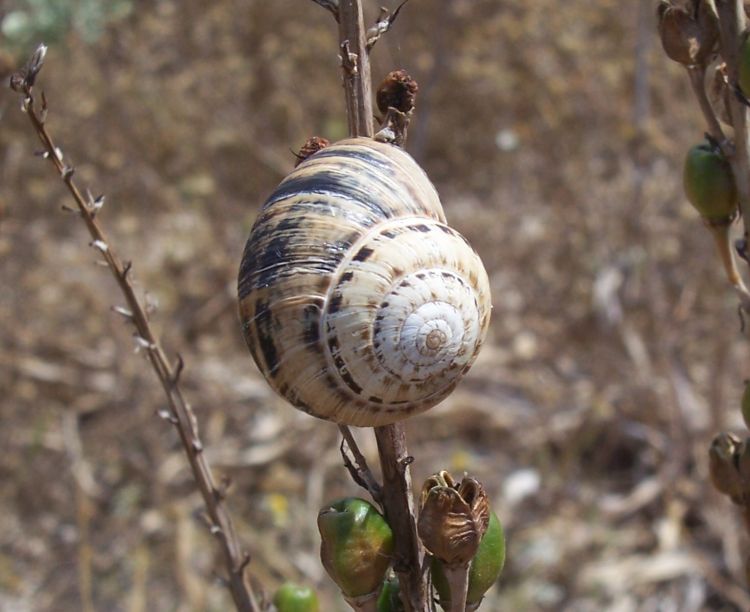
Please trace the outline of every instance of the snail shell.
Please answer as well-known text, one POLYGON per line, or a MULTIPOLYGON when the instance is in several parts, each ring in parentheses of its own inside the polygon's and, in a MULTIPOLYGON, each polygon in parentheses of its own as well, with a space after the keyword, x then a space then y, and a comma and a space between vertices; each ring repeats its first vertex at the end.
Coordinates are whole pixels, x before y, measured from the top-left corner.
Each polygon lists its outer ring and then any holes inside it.
POLYGON ((240 268, 238 288, 243 333, 254 360, 272 387, 298 408, 315 416, 342 424, 370 426, 386 425, 430 408, 447 396, 475 359, 488 327, 491 306, 487 275, 481 261, 464 237, 446 225, 438 194, 422 169, 402 149, 366 138, 354 138, 339 142, 314 154, 288 175, 266 201, 247 241, 240 268))

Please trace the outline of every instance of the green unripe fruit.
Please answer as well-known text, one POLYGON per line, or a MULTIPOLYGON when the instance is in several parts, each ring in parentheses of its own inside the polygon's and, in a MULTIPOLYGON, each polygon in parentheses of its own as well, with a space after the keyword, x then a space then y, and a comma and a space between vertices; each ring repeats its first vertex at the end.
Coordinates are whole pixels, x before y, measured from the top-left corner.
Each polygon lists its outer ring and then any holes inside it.
POLYGON ((745 387, 742 398, 741 403, 741 410, 744 422, 747 427, 750 428, 750 380, 745 382, 745 387))
POLYGON ((750 96, 750 42, 749 38, 746 34, 743 38, 740 49, 738 71, 738 82, 741 90, 746 97, 750 96))
POLYGON ((390 527, 383 517, 374 506, 365 500, 357 498, 347 498, 338 501, 321 510, 318 516, 318 526, 321 536, 321 559, 325 569, 346 597, 358 597, 375 592, 380 587, 390 563, 393 546, 393 535, 390 527))
POLYGON ((713 222, 719 222, 731 219, 736 210, 738 197, 733 174, 730 165, 721 152, 708 143, 704 142, 691 148, 686 157, 684 165, 683 182, 685 193, 689 201, 706 220, 713 222))
MULTIPOLYGON (((501 523, 494 512, 490 512, 490 519, 487 529, 471 562, 468 580, 467 604, 474 605, 479 603, 488 589, 495 583, 503 568, 505 559, 505 538, 501 523)), ((450 601, 450 590, 444 571, 442 562, 433 557, 431 569, 433 584, 438 593, 441 605, 447 609, 450 601)))
POLYGON ((398 577, 394 577, 384 581, 377 603, 377 612, 404 612, 403 604, 400 598, 400 587, 398 577))
POLYGON ((308 587, 300 586, 290 582, 286 582, 277 591, 273 598, 273 602, 278 612, 319 612, 320 609, 318 599, 315 591, 308 587))

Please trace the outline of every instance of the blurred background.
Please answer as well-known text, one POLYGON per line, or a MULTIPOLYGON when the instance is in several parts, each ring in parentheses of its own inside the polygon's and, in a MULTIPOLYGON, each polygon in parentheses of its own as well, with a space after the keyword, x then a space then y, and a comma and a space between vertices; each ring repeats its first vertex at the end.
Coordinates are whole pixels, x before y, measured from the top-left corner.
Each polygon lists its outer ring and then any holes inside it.
MULTIPOLYGON (((738 404, 749 356, 732 293, 725 285, 710 237, 681 193, 681 160, 705 129, 682 68, 664 57, 655 32, 654 1, 411 0, 373 54, 373 79, 403 67, 421 84, 407 146, 440 190, 449 221, 475 244, 489 271, 495 303, 489 341, 468 377, 444 404, 408 422, 415 487, 436 470, 467 471, 482 480, 507 531, 507 567, 482 610, 650 611, 749 610, 750 598, 742 585, 745 538, 735 510, 708 484, 707 445, 720 428, 743 433, 738 404)), ((50 102, 49 126, 84 187, 108 196, 100 219, 123 259, 133 258, 138 291, 159 309, 152 319, 171 355, 179 351, 187 363, 183 380, 213 466, 234 481, 228 502, 242 540, 253 555, 252 576, 269 593, 288 579, 316 586, 326 611, 344 610, 343 602, 318 561, 317 509, 338 496, 360 494, 341 465, 335 427, 289 408, 260 378, 240 336, 235 295, 236 271, 247 234, 263 199, 293 166, 295 151, 311 134, 340 139, 346 128, 337 56, 337 30, 329 14, 309 0, 181 0, 4 0, 0 6, 0 77, 5 81, 42 39, 51 46, 39 82, 50 102)), ((221 558, 201 519, 202 504, 173 429, 154 415, 164 404, 160 387, 123 320, 109 310, 121 299, 106 270, 97 266, 83 223, 60 210, 67 196, 48 164, 32 156, 38 145, 16 95, 3 86, 0 102, 0 610, 219 611, 231 606, 220 580, 221 558)), ((361 447, 376 466, 376 449, 370 431, 361 431, 361 447)), ((374 22, 380 4, 366 0, 367 21, 374 22)))

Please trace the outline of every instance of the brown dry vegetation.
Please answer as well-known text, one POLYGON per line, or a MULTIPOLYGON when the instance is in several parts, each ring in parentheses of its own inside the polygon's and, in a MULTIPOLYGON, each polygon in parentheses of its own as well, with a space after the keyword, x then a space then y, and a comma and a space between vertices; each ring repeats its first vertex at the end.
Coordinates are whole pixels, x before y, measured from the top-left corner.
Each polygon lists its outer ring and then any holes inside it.
MULTIPOLYGON (((682 196, 680 170, 684 152, 701 137, 703 126, 681 68, 664 57, 656 39, 652 3, 466 0, 412 0, 374 54, 374 79, 399 66, 407 69, 422 86, 408 147, 438 185, 449 219, 477 247, 490 272, 495 307, 489 342, 469 377, 444 404, 408 424, 416 483, 437 469, 468 471, 483 481, 508 532, 507 568, 483 610, 747 610, 750 599, 741 585, 743 536, 733 507, 708 484, 706 446, 720 427, 742 431, 738 405, 748 357, 747 339, 740 334, 735 299, 722 280, 709 236, 682 196), (529 475, 539 475, 539 488, 519 494, 529 475)), ((335 427, 296 412, 274 396, 253 367, 238 330, 234 283, 244 239, 264 197, 293 165, 291 150, 313 134, 339 139, 346 129, 337 65, 335 28, 328 14, 308 0, 136 1, 131 15, 112 23, 95 43, 84 43, 74 32, 51 47, 41 81, 52 106, 49 124, 83 184, 108 194, 101 220, 160 310, 153 320, 168 349, 187 359, 185 381, 212 464, 234 481, 229 500, 242 540, 253 554, 252 574, 268 592, 287 578, 316 585, 328 611, 344 607, 317 559, 316 511, 326 501, 358 491, 341 466, 335 427)), ((38 146, 13 93, 3 87, 0 103, 0 610, 225 610, 230 600, 215 576, 222 571, 216 548, 200 519, 202 506, 173 430, 153 415, 164 400, 144 357, 134 354, 130 328, 109 309, 119 297, 105 269, 97 267, 83 225, 59 210, 67 195, 49 168, 30 154, 38 146)), ((376 464, 374 441, 363 431, 362 448, 376 464)), ((374 19, 376 2, 365 3, 374 19)))

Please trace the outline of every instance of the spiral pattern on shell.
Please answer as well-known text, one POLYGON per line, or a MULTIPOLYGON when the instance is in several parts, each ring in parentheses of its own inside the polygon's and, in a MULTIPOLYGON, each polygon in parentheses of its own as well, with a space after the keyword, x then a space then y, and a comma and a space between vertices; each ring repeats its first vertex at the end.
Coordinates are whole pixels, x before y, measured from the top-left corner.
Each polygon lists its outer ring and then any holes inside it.
POLYGON ((265 203, 247 241, 239 274, 240 313, 244 336, 258 366, 273 388, 298 408, 317 417, 348 425, 375 426, 394 422, 434 406, 448 395, 476 358, 490 320, 490 296, 487 276, 479 257, 464 238, 446 224, 439 197, 425 173, 408 154, 391 145, 364 138, 353 138, 336 143, 314 154, 286 177, 265 203))

